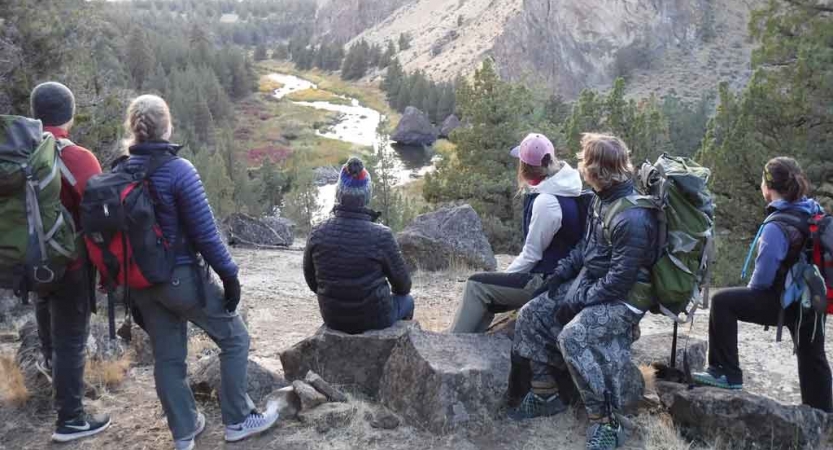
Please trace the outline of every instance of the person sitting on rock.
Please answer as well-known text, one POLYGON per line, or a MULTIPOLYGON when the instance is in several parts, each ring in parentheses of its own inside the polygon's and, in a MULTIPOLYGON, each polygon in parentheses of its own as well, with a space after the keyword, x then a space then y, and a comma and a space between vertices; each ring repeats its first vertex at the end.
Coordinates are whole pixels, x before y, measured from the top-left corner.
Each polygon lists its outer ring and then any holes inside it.
MULTIPOLYGON (((808 219, 813 215, 822 213, 822 208, 816 201, 807 197, 811 187, 798 163, 793 158, 779 157, 769 161, 764 168, 761 190, 764 198, 769 204, 767 211, 771 214, 761 230, 754 272, 747 287, 724 289, 714 295, 710 310, 708 369, 704 372, 693 374, 694 383, 727 389, 742 389, 743 375, 739 363, 737 334, 739 321, 772 326, 783 324, 788 328, 795 342, 802 403, 829 413, 833 411, 833 396, 831 392, 831 371, 825 351, 824 316, 805 311, 803 317, 799 301, 782 310, 781 300, 789 270, 798 260, 809 235, 808 219)), ((823 279, 816 278, 816 289, 823 289, 823 279)))
POLYGON ((375 222, 380 215, 368 208, 372 195, 371 177, 359 158, 351 158, 342 168, 338 182, 333 216, 313 229, 306 245, 303 264, 305 279, 310 289, 318 295, 320 311, 325 325, 335 330, 353 334, 390 327, 399 320, 412 320, 415 307, 411 292, 411 279, 397 241, 389 228, 375 222))
POLYGON ((201 179, 193 164, 184 158, 175 157, 181 146, 169 142, 173 129, 169 107, 161 97, 144 94, 132 101, 128 108, 126 124, 129 157, 122 163, 130 173, 141 173, 161 159, 166 161, 147 178, 157 200, 154 204, 156 217, 163 234, 168 242, 176 243, 176 266, 169 282, 133 291, 133 298, 151 342, 154 356, 154 375, 156 390, 177 450, 191 450, 195 448, 195 438, 205 430, 206 418, 197 409, 188 381, 186 360, 188 351, 188 321, 202 329, 220 348, 221 386, 219 390, 220 406, 226 441, 235 442, 266 431, 278 421, 277 404, 271 402, 264 414, 259 413, 248 394, 248 362, 250 335, 237 309, 242 296, 237 267, 222 240, 201 179), (219 275, 223 285, 217 285, 204 263, 219 275))
POLYGON ((642 386, 631 386, 624 375, 632 364, 630 351, 637 325, 645 312, 631 304, 631 292, 638 281, 649 282, 645 278, 656 259, 657 221, 654 211, 642 208, 628 208, 614 215, 606 230, 602 218, 619 199, 637 194, 632 181, 633 169, 626 144, 616 137, 596 134, 584 134, 578 170, 599 197, 592 204, 586 237, 558 266, 549 282, 549 291, 534 299, 521 309, 516 325, 513 346, 513 358, 524 358, 530 362, 532 371, 531 389, 517 408, 510 411, 510 417, 517 420, 559 414, 568 408, 559 396, 559 389, 571 389, 556 383, 568 372, 584 403, 590 422, 587 449, 614 449, 623 443, 623 429, 612 413, 621 411, 642 386))
POLYGON ((583 220, 577 197, 582 193, 582 183, 578 171, 556 158, 553 144, 542 134, 530 134, 510 154, 519 159, 518 170, 518 184, 524 191, 524 205, 523 230, 525 241, 522 251, 503 273, 488 272, 475 274, 468 279, 462 300, 450 330, 453 333, 481 333, 486 331, 493 319, 495 313, 518 309, 531 299, 536 291, 544 285, 548 276, 552 274, 561 259, 567 256, 580 239, 583 231, 583 220))

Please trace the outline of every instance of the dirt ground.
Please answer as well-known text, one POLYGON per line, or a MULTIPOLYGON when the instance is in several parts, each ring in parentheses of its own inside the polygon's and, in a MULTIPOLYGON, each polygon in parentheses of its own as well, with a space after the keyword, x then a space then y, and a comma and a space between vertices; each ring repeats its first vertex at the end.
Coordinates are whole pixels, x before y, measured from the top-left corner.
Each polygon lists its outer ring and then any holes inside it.
MULTIPOLYGON (((222 443, 222 427, 215 399, 200 402, 208 420, 207 432, 197 440, 198 449, 354 449, 510 449, 584 449, 585 422, 580 412, 568 413, 556 418, 534 420, 524 423, 498 422, 444 436, 437 436, 405 424, 393 431, 374 430, 364 418, 365 413, 378 407, 356 399, 353 419, 349 425, 320 435, 311 425, 283 419, 278 427, 262 436, 239 444, 222 443)), ((155 395, 152 367, 131 368, 122 386, 105 391, 99 400, 86 402, 89 410, 111 413, 113 420, 112 428, 98 437, 72 444, 54 445, 49 443, 54 417, 45 393, 32 393, 32 399, 22 407, 2 406, 0 410, 0 450, 58 448, 71 450, 90 449, 169 449, 173 447, 163 414, 155 395)), ((316 300, 303 281, 301 247, 283 251, 234 250, 234 255, 241 267, 245 311, 252 336, 251 356, 265 366, 282 373, 279 357, 281 351, 313 333, 321 324, 316 300)), ((773 330, 764 332, 762 327, 741 325, 739 339, 747 389, 787 403, 800 402, 795 361, 789 341, 775 344, 773 330)), ((414 278, 417 307, 415 318, 427 330, 444 331, 450 323, 469 271, 458 269, 442 273, 417 273, 414 278)), ((644 414, 635 419, 643 431, 633 437, 625 448, 676 449, 694 448, 682 440, 664 417, 644 414)), ((668 319, 649 315, 642 322, 643 335, 671 331, 668 319)), ((700 313, 693 327, 693 336, 707 339, 708 311, 700 313)), ((15 343, 0 344, 0 353, 12 354, 15 343)), ((504 267, 512 259, 501 255, 498 262, 504 267)))

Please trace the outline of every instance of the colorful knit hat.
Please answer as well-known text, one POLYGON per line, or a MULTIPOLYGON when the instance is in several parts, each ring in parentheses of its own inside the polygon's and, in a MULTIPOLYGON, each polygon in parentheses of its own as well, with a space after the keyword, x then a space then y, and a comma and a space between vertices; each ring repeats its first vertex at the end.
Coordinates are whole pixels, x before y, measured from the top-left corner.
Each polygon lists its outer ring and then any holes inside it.
POLYGON ((366 206, 370 203, 372 195, 372 183, 370 175, 364 167, 363 161, 352 156, 342 168, 337 185, 336 198, 336 202, 341 205, 366 206))

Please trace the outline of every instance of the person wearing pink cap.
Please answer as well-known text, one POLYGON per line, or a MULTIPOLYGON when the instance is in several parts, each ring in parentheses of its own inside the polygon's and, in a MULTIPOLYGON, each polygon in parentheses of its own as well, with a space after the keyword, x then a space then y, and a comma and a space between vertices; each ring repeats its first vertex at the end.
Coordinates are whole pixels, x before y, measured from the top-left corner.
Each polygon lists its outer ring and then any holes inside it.
POLYGON ((548 276, 553 273, 560 260, 568 255, 581 238, 586 217, 578 198, 582 191, 582 182, 578 171, 556 158, 553 143, 542 134, 532 133, 509 153, 518 160, 518 183, 524 197, 523 232, 525 240, 523 250, 503 273, 478 273, 468 279, 463 298, 450 330, 453 333, 481 333, 486 331, 493 319, 495 313, 518 309, 528 302, 536 291, 544 285, 548 276))

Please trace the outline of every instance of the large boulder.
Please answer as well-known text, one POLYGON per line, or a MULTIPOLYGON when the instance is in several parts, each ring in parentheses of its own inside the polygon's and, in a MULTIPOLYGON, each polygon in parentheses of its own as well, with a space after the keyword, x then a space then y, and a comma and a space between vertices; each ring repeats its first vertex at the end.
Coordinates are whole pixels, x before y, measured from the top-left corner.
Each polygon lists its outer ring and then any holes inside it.
POLYGON ((280 226, 280 232, 272 227, 274 221, 259 220, 245 214, 239 213, 235 213, 226 218, 223 224, 227 231, 227 236, 229 244, 235 246, 262 248, 289 247, 293 242, 291 228, 280 226))
POLYGON ((472 424, 479 420, 488 419, 499 413, 504 402, 510 368, 511 340, 503 336, 491 336, 479 334, 440 334, 415 330, 398 343, 386 365, 380 388, 380 398, 385 405, 402 416, 407 420, 438 433, 447 432, 457 427, 472 424))
POLYGON ((423 145, 432 145, 437 139, 438 135, 437 131, 426 114, 414 107, 409 106, 406 109, 399 123, 391 136, 391 140, 403 145, 412 145, 416 146, 423 145))
POLYGON ((484 233, 480 217, 469 204, 456 207, 441 209, 437 211, 419 216, 403 231, 396 236, 410 270, 438 271, 448 269, 454 261, 478 269, 492 271, 496 269, 497 263, 494 253, 484 233))
POLYGON ((807 449, 830 448, 829 434, 831 421, 830 415, 805 405, 786 405, 765 397, 742 391, 731 391, 712 388, 702 388, 688 389, 672 383, 657 383, 663 403, 668 409, 676 424, 682 428, 684 434, 693 438, 709 440, 718 439, 728 447, 736 449, 807 449))
POLYGON ((313 169, 314 184, 319 187, 331 184, 334 184, 338 182, 340 171, 338 168, 330 166, 325 166, 313 169))
MULTIPOLYGON (((250 359, 247 366, 247 391, 253 401, 258 404, 276 390, 287 386, 286 382, 277 375, 256 362, 250 359)), ((190 376, 191 387, 195 394, 199 394, 209 396, 221 389, 221 371, 219 354, 208 358, 203 358, 196 363, 190 376)))
POLYGON ((323 326, 312 336, 296 344, 282 353, 280 357, 285 375, 290 380, 304 379, 308 372, 312 370, 331 383, 360 392, 370 397, 376 397, 385 365, 394 347, 413 329, 418 329, 418 324, 411 322, 400 322, 387 329, 371 331, 362 334, 352 335, 336 331, 323 326))
MULTIPOLYGON (((643 336, 632 345, 632 359, 637 365, 645 366, 657 363, 670 365, 673 333, 666 333, 643 336)), ((678 338, 676 367, 683 369, 684 359, 687 353, 689 367, 693 372, 703 370, 706 364, 707 352, 707 343, 703 340, 695 338, 688 339, 688 344, 686 349, 686 336, 681 334, 678 338)))
POLYGON ((456 115, 452 114, 444 120, 440 129, 439 137, 446 138, 450 137, 451 133, 453 131, 461 126, 461 121, 456 115))
POLYGON ((275 216, 269 216, 262 219, 264 223, 277 233, 287 244, 287 246, 291 246, 294 241, 294 232, 296 224, 291 220, 283 217, 275 216))

